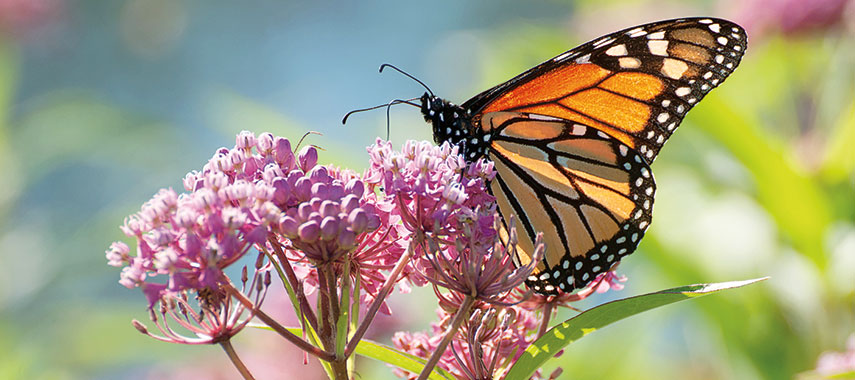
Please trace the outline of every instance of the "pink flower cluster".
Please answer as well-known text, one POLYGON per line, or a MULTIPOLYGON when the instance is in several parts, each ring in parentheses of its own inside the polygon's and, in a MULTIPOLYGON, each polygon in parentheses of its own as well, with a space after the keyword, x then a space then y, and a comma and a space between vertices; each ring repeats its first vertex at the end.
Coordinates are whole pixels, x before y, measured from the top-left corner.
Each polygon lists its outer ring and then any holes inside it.
MULTIPOLYGON (((147 297, 153 320, 163 334, 157 339, 192 344, 223 342, 242 328, 255 315, 287 339, 324 360, 339 360, 336 351, 350 355, 377 312, 392 313, 385 301, 396 284, 405 293, 410 285, 432 285, 439 300, 440 320, 429 333, 398 333, 393 340, 398 349, 426 358, 458 376, 469 378, 496 378, 543 332, 555 306, 565 306, 596 291, 621 288, 624 278, 605 273, 587 289, 575 294, 545 297, 522 291, 522 285, 544 253, 538 237, 530 265, 515 268, 516 231, 510 230, 507 243, 500 240, 497 232, 501 223, 487 185, 496 175, 491 162, 483 160, 467 164, 454 145, 407 141, 399 152, 382 139, 368 148, 370 168, 363 174, 318 164, 317 150, 309 145, 295 155, 288 140, 265 132, 258 136, 246 131, 239 133, 233 149, 220 148, 201 170, 188 173, 184 180, 185 194, 164 188, 125 221, 122 231, 136 241, 136 255, 122 242, 114 242, 105 253, 109 264, 122 268, 120 283, 129 288, 140 288, 147 297), (294 306, 321 338, 320 348, 293 334, 258 309, 270 285, 273 268, 293 292, 294 306), (335 347, 340 312, 349 309, 350 296, 368 309, 345 347, 335 347), (239 288, 224 272, 248 254, 255 254, 255 272, 251 277, 244 266, 239 288), (202 338, 182 338, 163 322, 167 316, 202 338), (320 288, 318 316, 305 295, 320 288), (192 311, 191 296, 202 311, 192 311), (250 318, 237 318, 248 309, 250 318), (160 323, 154 310, 160 304, 160 323)), ((134 326, 151 336, 140 322, 134 326)))
MULTIPOLYGON (((366 183, 378 185, 394 204, 394 213, 398 214, 408 230, 417 233, 425 232, 448 237, 461 233, 462 223, 475 218, 475 210, 480 207, 494 209, 494 198, 488 193, 486 184, 496 176, 492 162, 481 159, 469 166, 460 154, 458 147, 447 143, 440 146, 436 146, 426 141, 406 141, 400 152, 393 150, 391 143, 378 139, 375 145, 368 148, 370 159, 370 168, 365 178, 366 183)), ((492 229, 492 221, 481 221, 487 227, 492 229)))
MULTIPOLYGON (((505 294, 499 301, 508 304, 504 306, 491 305, 485 302, 476 304, 476 312, 451 343, 450 348, 444 352, 439 362, 439 366, 459 378, 471 379, 486 378, 500 378, 509 365, 515 362, 526 348, 539 337, 538 329, 543 327, 545 314, 551 314, 552 308, 546 308, 547 305, 571 307, 570 304, 581 300, 593 293, 603 293, 611 289, 621 290, 626 279, 613 271, 601 274, 587 288, 571 294, 566 293, 556 296, 547 296, 517 292, 505 294), (489 315, 490 311, 500 310, 498 314, 489 315), (485 318, 478 321, 476 317, 485 318), (486 373, 491 376, 482 376, 486 373)), ((447 295, 439 295, 440 307, 437 311, 439 322, 431 324, 430 332, 397 332, 393 338, 393 344, 398 349, 418 357, 426 358, 435 352, 455 309, 450 305, 459 305, 460 300, 453 300, 447 295)), ((395 370, 396 375, 409 379, 415 379, 417 375, 401 370, 395 370)), ((533 379, 543 378, 539 371, 533 379)))

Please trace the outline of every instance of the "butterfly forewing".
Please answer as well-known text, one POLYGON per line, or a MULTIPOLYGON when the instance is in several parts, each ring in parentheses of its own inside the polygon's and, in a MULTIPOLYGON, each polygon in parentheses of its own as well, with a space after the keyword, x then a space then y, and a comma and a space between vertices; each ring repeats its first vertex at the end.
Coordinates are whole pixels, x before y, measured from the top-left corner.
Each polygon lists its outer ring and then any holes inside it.
POLYGON ((649 225, 655 186, 649 167, 637 152, 615 138, 588 126, 563 120, 519 113, 499 112, 486 114, 483 119, 495 128, 488 157, 494 162, 498 175, 491 185, 491 191, 496 196, 499 210, 507 222, 513 214, 518 236, 517 264, 530 262, 536 233, 542 232, 547 255, 539 264, 529 281, 534 290, 543 293, 556 293, 558 289, 569 291, 588 283, 598 274, 606 271, 621 258, 634 250, 649 225))
POLYGON ((640 152, 647 162, 652 162, 660 149, 681 122, 686 113, 712 89, 721 83, 737 66, 746 48, 746 37, 743 29, 729 21, 710 18, 693 18, 664 21, 626 29, 597 39, 558 56, 501 85, 480 94, 463 105, 475 115, 492 112, 509 111, 552 116, 592 126, 609 134, 640 152))

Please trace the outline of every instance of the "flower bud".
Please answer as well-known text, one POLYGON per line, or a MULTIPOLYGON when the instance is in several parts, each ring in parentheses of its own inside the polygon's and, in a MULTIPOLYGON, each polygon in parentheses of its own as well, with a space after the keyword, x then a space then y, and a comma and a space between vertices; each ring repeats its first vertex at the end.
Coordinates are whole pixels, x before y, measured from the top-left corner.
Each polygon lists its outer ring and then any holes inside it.
POLYGON ((292 169, 292 165, 294 161, 294 157, 289 140, 280 137, 275 140, 274 156, 274 160, 282 167, 289 170, 292 169))
POLYGON ((311 192, 313 197, 322 198, 324 199, 331 198, 329 195, 329 186, 325 183, 315 183, 312 185, 311 192))
POLYGON ((319 224, 315 221, 309 221, 299 226, 298 230, 298 234, 299 238, 302 242, 311 244, 317 241, 319 237, 320 233, 320 229, 319 224))
POLYGON ((307 203, 303 203, 298 206, 298 217, 304 221, 309 220, 311 214, 315 210, 313 210, 311 205, 307 203))
POLYGON ((308 178, 302 177, 296 181, 295 185, 294 192, 298 200, 303 201, 307 201, 311 196, 312 182, 308 178))
POLYGON ((257 150, 263 155, 267 155, 272 151, 274 144, 274 137, 272 133, 268 132, 264 132, 258 136, 257 140, 256 145, 257 150))
POLYGON ((339 223, 337 219, 333 217, 327 217, 322 220, 320 226, 320 230, 321 238, 325 241, 329 241, 333 239, 336 235, 338 231, 339 227, 339 223))
POLYGON ((342 211, 348 214, 359 206, 359 198, 355 195, 351 194, 343 198, 341 205, 341 211, 342 211))
POLYGON ((316 183, 319 182, 327 183, 331 182, 331 178, 328 171, 326 167, 322 166, 315 166, 314 168, 307 172, 306 176, 316 183))
POLYGON ((257 141, 255 135, 251 132, 246 130, 242 130, 236 137, 236 148, 244 150, 249 149, 256 145, 257 141))
POLYGON ((291 195, 292 188, 289 184, 287 180, 283 178, 277 178, 272 182, 272 186, 274 190, 273 195, 271 199, 274 203, 281 206, 285 206, 291 195))
POLYGON ((342 249, 348 250, 354 247, 356 242, 356 235, 354 232, 345 230, 338 235, 338 239, 337 244, 342 249))
POLYGON ((318 156, 316 148, 309 146, 305 146, 300 152, 298 156, 298 161, 301 169, 305 172, 307 172, 314 168, 318 160, 318 156))
POLYGON ((358 234, 364 232, 368 225, 369 220, 368 216, 364 210, 359 208, 352 210, 348 217, 348 223, 350 224, 353 231, 358 234))
POLYGON ((286 237, 290 239, 295 239, 298 235, 298 230, 299 226, 297 221, 293 218, 289 216, 283 216, 279 222, 279 231, 286 237))
POLYGON ((361 198, 363 196, 365 188, 363 182, 357 179, 351 179, 345 187, 345 191, 350 194, 354 195, 358 198, 361 198))
POLYGON ((329 199, 341 199, 345 194, 344 188, 341 184, 337 183, 332 184, 334 185, 329 186, 327 197, 329 199))
POLYGON ((340 207, 338 203, 332 201, 326 200, 321 203, 319 211, 323 217, 337 216, 340 210, 340 207))

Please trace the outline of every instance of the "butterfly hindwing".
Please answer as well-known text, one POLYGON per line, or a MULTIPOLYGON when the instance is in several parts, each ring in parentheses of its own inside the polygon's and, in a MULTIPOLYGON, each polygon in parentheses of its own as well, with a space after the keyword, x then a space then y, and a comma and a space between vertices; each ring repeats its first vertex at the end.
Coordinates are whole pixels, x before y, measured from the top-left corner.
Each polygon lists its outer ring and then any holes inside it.
POLYGON ((589 126, 535 114, 499 112, 486 114, 483 119, 494 130, 489 156, 496 166, 497 176, 490 186, 506 223, 513 214, 518 235, 517 264, 530 263, 536 233, 542 232, 547 254, 527 282, 536 291, 543 293, 557 293, 558 289, 569 291, 588 283, 598 274, 606 271, 622 257, 634 251, 650 222, 655 184, 649 166, 637 152, 618 140, 589 126))

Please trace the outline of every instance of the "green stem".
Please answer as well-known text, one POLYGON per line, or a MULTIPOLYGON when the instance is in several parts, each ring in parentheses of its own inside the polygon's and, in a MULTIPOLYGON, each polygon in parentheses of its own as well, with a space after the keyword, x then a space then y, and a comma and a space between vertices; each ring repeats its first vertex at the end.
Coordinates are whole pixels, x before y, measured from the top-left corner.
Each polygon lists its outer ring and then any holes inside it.
POLYGON ((307 342, 298 336, 292 333, 274 319, 259 309, 248 299, 234 287, 230 285, 226 288, 233 297, 245 307, 251 310, 254 316, 258 318, 268 326, 299 348, 325 361, 331 361, 335 359, 335 355, 325 351, 307 342))
MULTIPOLYGON (((348 329, 349 333, 348 336, 348 340, 352 339, 358 326, 360 311, 360 300, 361 278, 357 269, 353 286, 353 290, 351 308, 351 314, 348 329)), ((355 369, 355 355, 346 356, 347 360, 348 374, 351 379, 353 377, 355 369)))
POLYGON ((350 313, 351 292, 350 269, 350 260, 346 260, 345 262, 341 280, 341 293, 339 307, 338 309, 340 313, 337 320, 336 327, 336 335, 335 350, 337 358, 344 358, 344 350, 347 342, 350 313))
POLYGON ((236 368, 240 373, 244 380, 255 380, 251 373, 239 357, 228 339, 227 339, 220 342, 219 343, 224 350, 231 361, 236 368))
POLYGON ((345 356, 349 357, 353 352, 367 330, 373 319, 380 308, 384 300, 386 299, 393 288, 405 266, 413 255, 412 247, 409 247, 406 254, 402 255, 392 272, 388 276, 386 281, 376 297, 367 311, 365 317, 349 341, 345 350, 345 356))
POLYGON ((536 339, 543 336, 547 330, 549 326, 549 322, 551 318, 551 314, 553 313, 554 306, 554 302, 547 302, 544 307, 541 324, 538 331, 536 339))
POLYGON ((417 380, 426 380, 431 373, 445 351, 448 345, 453 339, 462 324, 469 316, 471 307, 474 304, 475 298, 470 296, 466 296, 463 301, 460 307, 455 314, 449 327, 446 331, 442 340, 432 354, 419 376, 417 380))

